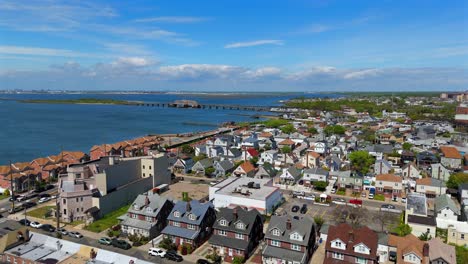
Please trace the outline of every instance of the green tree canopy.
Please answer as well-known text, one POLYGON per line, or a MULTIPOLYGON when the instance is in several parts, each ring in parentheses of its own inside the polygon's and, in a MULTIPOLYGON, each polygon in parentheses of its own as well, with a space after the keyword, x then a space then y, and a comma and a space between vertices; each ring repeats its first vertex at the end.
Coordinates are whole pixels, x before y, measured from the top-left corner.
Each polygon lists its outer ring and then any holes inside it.
POLYGON ((294 133, 296 130, 292 124, 289 124, 282 126, 281 129, 282 132, 288 134, 294 133))
POLYGON ((351 162, 352 167, 357 171, 363 174, 365 174, 369 172, 370 167, 374 162, 374 157, 370 155, 367 151, 355 151, 351 153, 350 152, 349 158, 351 162))
POLYGON ((318 181, 314 183, 315 190, 316 188, 319 191, 323 191, 325 190, 327 186, 327 182, 323 181, 318 181))
POLYGON ((281 152, 284 154, 290 153, 292 150, 290 146, 284 146, 281 148, 281 152))
POLYGON ((327 136, 335 134, 336 135, 341 135, 345 134, 346 130, 343 126, 339 125, 333 125, 325 127, 324 132, 327 136))
POLYGON ((307 132, 314 135, 318 133, 317 129, 315 127, 311 127, 309 128, 308 128, 307 132))
POLYGON ((446 187, 457 189, 459 185, 464 183, 468 183, 468 173, 455 173, 450 176, 446 184, 448 186, 446 187))
POLYGON ((411 143, 405 142, 404 144, 403 142, 402 148, 405 150, 409 151, 413 145, 411 143))

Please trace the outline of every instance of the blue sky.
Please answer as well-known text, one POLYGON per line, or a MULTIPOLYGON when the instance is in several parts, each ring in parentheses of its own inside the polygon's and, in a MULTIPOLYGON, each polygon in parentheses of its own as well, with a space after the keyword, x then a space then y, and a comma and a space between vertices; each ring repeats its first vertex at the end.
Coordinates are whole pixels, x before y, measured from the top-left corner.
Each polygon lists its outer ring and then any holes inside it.
POLYGON ((273 91, 428 90, 465 90, 468 86, 468 1, 324 1, 127 1, 20 1, 0 0, 0 89, 119 90, 273 91))

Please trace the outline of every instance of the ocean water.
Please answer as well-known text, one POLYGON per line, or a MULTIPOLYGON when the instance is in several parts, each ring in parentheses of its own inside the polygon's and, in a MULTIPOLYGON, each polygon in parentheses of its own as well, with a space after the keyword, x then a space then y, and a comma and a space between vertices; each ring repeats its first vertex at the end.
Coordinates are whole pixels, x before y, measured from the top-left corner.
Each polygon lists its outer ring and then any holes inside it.
MULTIPOLYGON (((0 165, 6 164, 11 160, 12 162, 29 161, 38 157, 42 157, 59 153, 61 149, 88 152, 93 145, 116 142, 150 134, 179 133, 215 129, 217 125, 227 121, 253 121, 252 115, 260 113, 234 110, 186 109, 115 105, 42 104, 24 103, 13 101, 0 100, 0 165)), ((58 99, 99 98, 153 102, 170 102, 181 99, 195 100, 201 103, 251 105, 280 105, 280 100, 285 100, 299 96, 295 94, 257 94, 237 96, 228 95, 224 96, 165 94, 0 94, 0 98, 17 99, 58 99)), ((319 94, 307 94, 308 97, 321 97, 326 96, 319 94)))

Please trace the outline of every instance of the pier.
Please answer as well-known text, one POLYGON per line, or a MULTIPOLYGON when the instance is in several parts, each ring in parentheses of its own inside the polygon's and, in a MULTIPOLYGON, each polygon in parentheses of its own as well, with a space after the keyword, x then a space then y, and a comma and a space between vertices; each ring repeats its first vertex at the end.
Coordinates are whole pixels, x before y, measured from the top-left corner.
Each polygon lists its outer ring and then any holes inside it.
MULTIPOLYGON (((180 108, 201 109, 224 110, 237 110, 250 111, 267 112, 271 111, 275 107, 269 106, 256 106, 238 105, 216 104, 203 104, 196 101, 190 100, 177 100, 173 102, 136 102, 132 104, 134 105, 152 107, 165 107, 180 108)), ((280 107, 283 108, 285 107, 280 107)))

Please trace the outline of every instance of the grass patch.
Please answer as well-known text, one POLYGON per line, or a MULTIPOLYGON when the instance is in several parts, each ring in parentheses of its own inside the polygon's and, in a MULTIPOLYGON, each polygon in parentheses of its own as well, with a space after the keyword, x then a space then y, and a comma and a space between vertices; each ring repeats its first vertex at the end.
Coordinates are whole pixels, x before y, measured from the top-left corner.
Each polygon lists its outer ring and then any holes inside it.
POLYGON ((456 250, 456 256, 457 264, 463 264, 468 263, 468 248, 467 248, 463 246, 454 245, 456 250))
POLYGON ((341 195, 345 196, 346 195, 346 191, 342 190, 337 190, 336 193, 337 195, 341 195))
POLYGON ((125 206, 124 206, 112 212, 105 215, 100 219, 85 227, 86 230, 98 233, 103 231, 115 225, 119 222, 117 218, 118 217, 124 214, 129 210, 130 204, 125 206))
POLYGON ((55 206, 44 206, 27 212, 27 216, 31 216, 32 217, 45 219, 52 216, 51 213, 52 209, 54 209, 57 207, 55 206))
POLYGON ((441 239, 445 242, 443 243, 447 243, 447 239, 448 231, 447 229, 437 228, 436 229, 436 237, 442 238, 441 239))
POLYGON ((84 222, 83 220, 78 220, 76 221, 74 221, 66 224, 70 225, 75 226, 85 223, 84 222))
POLYGON ((10 197, 10 195, 8 195, 0 194, 0 200, 2 200, 10 197))
POLYGON ((385 196, 381 194, 377 194, 374 196, 374 200, 383 201, 385 201, 385 196))

